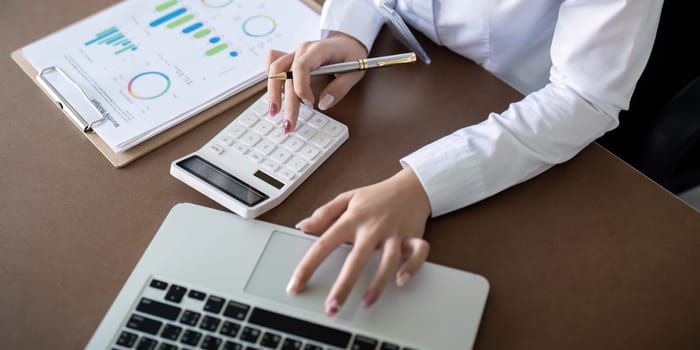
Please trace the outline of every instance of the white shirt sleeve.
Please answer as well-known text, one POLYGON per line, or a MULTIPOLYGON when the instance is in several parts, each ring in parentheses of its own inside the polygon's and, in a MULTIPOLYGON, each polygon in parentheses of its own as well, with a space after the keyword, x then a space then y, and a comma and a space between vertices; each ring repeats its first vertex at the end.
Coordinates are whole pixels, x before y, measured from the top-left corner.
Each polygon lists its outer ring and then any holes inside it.
POLYGON ((501 113, 491 113, 485 121, 459 130, 436 141, 403 158, 400 164, 413 168, 427 193, 431 206, 433 217, 467 206, 535 176, 554 165, 570 159, 590 143, 618 125, 618 112, 627 108, 636 83, 645 66, 651 50, 660 13, 662 0, 567 0, 561 5, 550 51, 553 65, 550 71, 550 82, 543 88, 530 94, 501 113))
POLYGON ((345 33, 353 37, 362 43, 369 52, 377 35, 383 24, 383 19, 372 2, 369 0, 326 0, 323 6, 321 18, 321 22, 322 38, 327 37, 330 31, 336 31, 345 33))

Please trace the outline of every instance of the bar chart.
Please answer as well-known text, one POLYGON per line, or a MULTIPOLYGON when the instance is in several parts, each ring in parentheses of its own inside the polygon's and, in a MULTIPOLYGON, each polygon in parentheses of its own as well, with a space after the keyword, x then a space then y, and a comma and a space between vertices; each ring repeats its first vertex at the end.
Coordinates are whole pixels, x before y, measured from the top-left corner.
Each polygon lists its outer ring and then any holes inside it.
POLYGON ((128 51, 136 51, 138 47, 124 34, 115 26, 113 26, 96 34, 94 38, 84 43, 84 46, 97 45, 104 45, 114 47, 114 54, 118 55, 128 51))

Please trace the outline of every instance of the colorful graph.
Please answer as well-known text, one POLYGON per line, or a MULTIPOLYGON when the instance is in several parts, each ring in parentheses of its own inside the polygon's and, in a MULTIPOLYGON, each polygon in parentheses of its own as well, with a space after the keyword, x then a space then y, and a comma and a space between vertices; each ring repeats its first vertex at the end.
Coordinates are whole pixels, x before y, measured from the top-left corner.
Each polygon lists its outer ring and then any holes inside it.
POLYGON ((114 54, 117 55, 127 51, 135 51, 139 48, 115 26, 114 26, 96 34, 94 38, 84 43, 84 46, 97 45, 105 45, 114 47, 115 51, 114 54))
POLYGON ((258 38, 267 36, 274 32, 277 26, 276 22, 271 16, 257 15, 259 16, 254 16, 247 19, 243 22, 242 27, 243 32, 248 36, 258 38))
POLYGON ((135 98, 148 100, 157 98, 165 94, 171 88, 171 80, 167 75, 161 72, 153 71, 148 71, 136 75, 129 81, 127 89, 130 95, 135 98))
MULTIPOLYGON (((206 27, 204 22, 197 21, 194 14, 190 13, 187 7, 177 7, 179 0, 168 0, 155 7, 156 12, 163 14, 149 23, 150 27, 158 27, 163 25, 168 29, 182 28, 181 33, 189 35, 196 39, 201 39, 206 38, 213 34, 208 40, 213 46, 205 50, 205 56, 213 56, 229 48, 229 44, 222 41, 220 37, 214 35, 211 29, 206 27)), ((201 0, 205 6, 214 8, 227 6, 233 2, 233 0, 201 0)), ((230 50, 229 56, 234 57, 238 57, 238 52, 234 50, 230 50)))

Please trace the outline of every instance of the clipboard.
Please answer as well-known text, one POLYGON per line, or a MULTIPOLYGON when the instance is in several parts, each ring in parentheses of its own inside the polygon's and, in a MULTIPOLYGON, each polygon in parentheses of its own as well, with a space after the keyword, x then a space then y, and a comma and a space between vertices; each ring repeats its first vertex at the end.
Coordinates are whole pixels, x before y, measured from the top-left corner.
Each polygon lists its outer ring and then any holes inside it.
MULTIPOLYGON (((116 152, 98 135, 92 129, 95 119, 85 118, 73 110, 70 103, 63 98, 60 92, 52 88, 51 84, 42 78, 47 73, 63 74, 59 67, 47 67, 38 72, 23 55, 22 49, 17 49, 11 53, 11 57, 50 100, 54 101, 64 115, 110 162, 115 168, 121 168, 154 150, 229 109, 241 103, 252 96, 262 91, 266 86, 266 81, 259 82, 218 103, 198 114, 191 117, 137 145, 122 152, 116 152)), ((299 0, 317 13, 321 12, 321 4, 313 0, 299 0)), ((87 100, 87 96, 76 86, 87 100)), ((64 74, 65 78, 72 82, 69 77, 64 74)))

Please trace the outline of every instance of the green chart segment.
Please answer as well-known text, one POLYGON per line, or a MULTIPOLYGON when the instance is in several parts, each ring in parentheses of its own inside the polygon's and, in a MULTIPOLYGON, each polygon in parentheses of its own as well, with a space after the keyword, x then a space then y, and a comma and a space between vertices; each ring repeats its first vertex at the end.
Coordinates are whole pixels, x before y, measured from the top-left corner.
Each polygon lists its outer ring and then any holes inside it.
MULTIPOLYGON (((215 35, 210 28, 206 28, 204 22, 198 21, 195 15, 189 12, 189 8, 177 6, 180 0, 168 0, 156 6, 155 9, 159 16, 148 25, 153 28, 163 26, 168 29, 176 29, 185 35, 190 35, 196 39, 206 39, 213 46, 205 51, 205 56, 213 56, 222 52, 229 48, 229 44, 221 42, 221 38, 215 35)), ((227 53, 232 57, 237 57, 239 52, 231 50, 227 53)))
POLYGON ((96 34, 94 38, 84 43, 84 46, 97 45, 106 45, 114 48, 114 54, 118 55, 128 51, 135 51, 139 48, 134 43, 115 26, 113 26, 102 31, 96 34))

